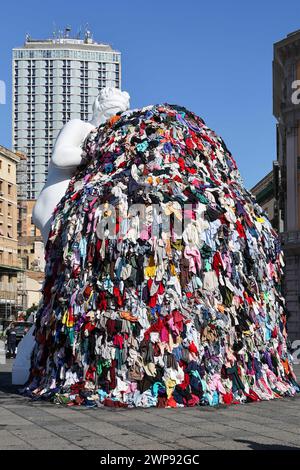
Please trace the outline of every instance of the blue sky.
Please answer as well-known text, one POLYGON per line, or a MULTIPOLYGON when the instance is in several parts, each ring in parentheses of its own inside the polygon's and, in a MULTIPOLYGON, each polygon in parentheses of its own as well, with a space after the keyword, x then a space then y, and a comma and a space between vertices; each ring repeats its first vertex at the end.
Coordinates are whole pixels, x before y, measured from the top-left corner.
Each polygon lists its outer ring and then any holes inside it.
POLYGON ((273 44, 291 32, 300 28, 300 0, 270 1, 253 0, 246 3, 239 0, 184 0, 157 0, 145 1, 129 0, 59 1, 16 0, 1 2, 1 20, 0 79, 5 81, 7 88, 7 104, 0 106, 0 144, 11 147, 11 51, 13 47, 23 45, 26 31, 34 38, 45 38, 51 36, 54 23, 61 28, 70 23, 74 32, 88 24, 96 40, 106 42, 122 52, 122 88, 130 92, 132 108, 162 102, 176 103, 187 107, 202 117, 208 125, 221 135, 236 159, 247 187, 251 187, 271 169, 275 154, 275 120, 272 115, 272 66, 273 44))

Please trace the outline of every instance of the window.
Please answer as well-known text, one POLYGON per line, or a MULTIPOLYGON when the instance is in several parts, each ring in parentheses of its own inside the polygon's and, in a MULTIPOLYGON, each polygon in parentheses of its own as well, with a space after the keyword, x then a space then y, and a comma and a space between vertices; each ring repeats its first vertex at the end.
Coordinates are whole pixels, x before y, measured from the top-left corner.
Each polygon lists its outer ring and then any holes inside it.
MULTIPOLYGON (((12 185, 10 184, 8 184, 8 195, 12 195, 12 185)), ((0 189, 1 191, 1 187, 0 185, 0 189)))
POLYGON ((0 213, 3 214, 3 201, 0 201, 0 213))
MULTIPOLYGON (((30 236, 34 236, 32 237, 36 236, 36 227, 34 226, 30 228, 30 236)), ((32 252, 31 250, 31 253, 34 253, 34 248, 32 252)))
POLYGON ((3 183, 4 182, 0 181, 0 194, 3 190, 3 183))
POLYGON ((0 160, 0 169, 2 169, 2 160, 0 160))
POLYGON ((12 205, 10 204, 8 204, 8 217, 12 217, 12 205))
POLYGON ((8 290, 12 292, 13 292, 15 287, 16 287, 14 282, 15 278, 15 276, 11 275, 9 275, 8 278, 8 290))
POLYGON ((8 164, 8 173, 11 173, 11 166, 12 165, 8 164))

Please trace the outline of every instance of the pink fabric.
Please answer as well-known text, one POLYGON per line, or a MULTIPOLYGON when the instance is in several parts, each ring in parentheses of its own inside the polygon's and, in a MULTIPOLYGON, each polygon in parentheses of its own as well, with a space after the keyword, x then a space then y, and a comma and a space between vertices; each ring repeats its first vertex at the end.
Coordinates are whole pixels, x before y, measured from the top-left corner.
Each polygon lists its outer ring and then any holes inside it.
POLYGON ((221 393, 226 395, 226 391, 221 381, 221 378, 219 374, 214 374, 211 378, 209 382, 209 387, 211 391, 215 391, 216 390, 221 393))
POLYGON ((194 248, 185 247, 184 253, 184 257, 189 260, 189 270, 195 274, 197 273, 197 267, 199 271, 200 270, 202 265, 201 261, 201 257, 200 253, 198 249, 194 248))
POLYGON ((231 277, 232 271, 231 260, 228 252, 226 252, 222 254, 222 258, 223 264, 224 264, 229 278, 231 277))
POLYGON ((164 342, 168 343, 169 339, 169 333, 167 328, 165 327, 167 326, 163 326, 163 327, 160 333, 160 337, 162 342, 164 342))

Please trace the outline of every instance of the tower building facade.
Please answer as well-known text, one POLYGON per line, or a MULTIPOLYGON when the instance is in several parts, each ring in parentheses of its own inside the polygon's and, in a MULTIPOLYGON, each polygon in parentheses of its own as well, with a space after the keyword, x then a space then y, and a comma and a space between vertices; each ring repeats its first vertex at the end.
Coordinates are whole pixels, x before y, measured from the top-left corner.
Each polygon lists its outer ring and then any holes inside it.
POLYGON ((69 37, 69 28, 65 34, 47 40, 34 40, 27 36, 24 46, 13 49, 13 66, 12 74, 13 78, 12 143, 13 150, 25 153, 27 157, 27 166, 26 177, 19 175, 18 182, 20 186, 19 191, 28 199, 36 199, 40 192, 47 178, 48 164, 54 142, 62 126, 71 119, 89 120, 92 104, 100 89, 108 86, 121 88, 121 54, 109 45, 95 42, 88 30, 83 39, 69 37))

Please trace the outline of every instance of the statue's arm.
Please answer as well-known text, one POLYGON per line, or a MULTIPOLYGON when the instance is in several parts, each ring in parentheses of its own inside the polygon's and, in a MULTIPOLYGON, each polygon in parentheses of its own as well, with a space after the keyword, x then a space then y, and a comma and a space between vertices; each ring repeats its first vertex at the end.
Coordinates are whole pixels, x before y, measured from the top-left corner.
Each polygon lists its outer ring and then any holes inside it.
POLYGON ((58 168, 70 168, 78 166, 82 160, 82 145, 86 137, 94 126, 93 126, 78 119, 73 119, 64 126, 60 132, 55 143, 51 159, 53 165, 58 168))

